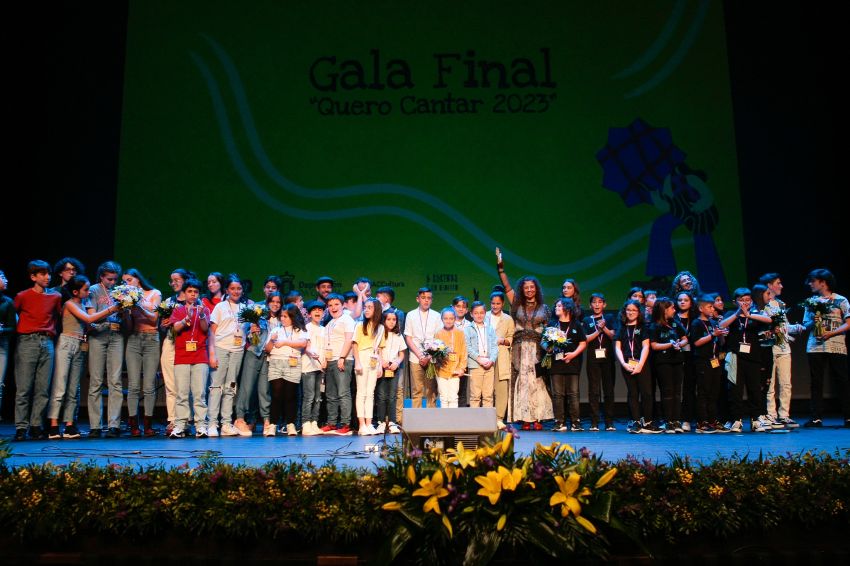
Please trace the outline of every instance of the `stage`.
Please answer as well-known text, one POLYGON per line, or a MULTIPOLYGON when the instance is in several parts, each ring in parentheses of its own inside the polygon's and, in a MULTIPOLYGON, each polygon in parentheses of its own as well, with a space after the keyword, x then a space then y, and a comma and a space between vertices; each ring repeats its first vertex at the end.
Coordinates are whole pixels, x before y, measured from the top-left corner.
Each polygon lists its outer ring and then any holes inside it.
MULTIPOLYGON (((272 460, 309 462, 318 466, 330 462, 342 467, 371 468, 384 465, 379 453, 382 443, 401 442, 401 435, 361 436, 264 437, 256 434, 252 437, 235 437, 198 439, 192 438, 174 440, 159 436, 152 438, 132 438, 126 433, 119 439, 89 439, 10 442, 11 455, 5 462, 10 466, 52 463, 58 465, 74 462, 138 466, 161 465, 167 468, 186 465, 194 468, 202 457, 214 457, 225 463, 236 465, 259 466, 272 460)), ((521 431, 515 442, 516 452, 529 455, 536 443, 549 444, 555 441, 567 443, 577 450, 584 447, 608 460, 615 461, 629 456, 664 463, 675 455, 690 457, 694 463, 708 463, 719 457, 736 455, 754 458, 760 456, 794 454, 808 451, 814 453, 850 450, 850 429, 843 428, 839 418, 824 419, 824 427, 817 429, 798 429, 765 433, 688 434, 627 434, 625 420, 615 422, 618 430, 614 432, 555 433, 550 431, 521 431)), ((0 426, 0 436, 11 441, 15 426, 5 423, 0 426)))

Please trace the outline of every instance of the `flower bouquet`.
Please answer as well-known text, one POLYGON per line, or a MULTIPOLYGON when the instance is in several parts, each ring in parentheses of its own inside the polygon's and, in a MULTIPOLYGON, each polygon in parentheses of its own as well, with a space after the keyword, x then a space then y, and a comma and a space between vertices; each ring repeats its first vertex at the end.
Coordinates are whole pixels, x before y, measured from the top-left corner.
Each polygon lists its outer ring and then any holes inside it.
MULTIPOLYGON (((158 304, 155 310, 160 317, 160 321, 165 320, 170 318, 177 304, 171 297, 158 304)), ((174 329, 172 325, 168 330, 168 337, 173 340, 174 338, 174 329)))
POLYGON ((787 309, 779 308, 770 314, 771 320, 770 327, 773 333, 776 345, 781 346, 788 342, 788 338, 786 332, 786 325, 788 321, 787 316, 787 309))
POLYGON ((551 368, 553 355, 556 352, 562 352, 568 341, 566 333, 556 327, 545 327, 541 341, 541 346, 546 352, 541 362, 541 366, 545 368, 551 368))
POLYGON ((447 357, 449 352, 448 346, 442 340, 436 339, 425 343, 423 351, 427 355, 432 359, 426 368, 425 377, 428 379, 435 379, 437 375, 437 367, 443 363, 447 357))
MULTIPOLYGON (((238 321, 241 323, 259 324, 261 320, 268 320, 271 314, 265 304, 257 303, 252 305, 246 305, 241 308, 238 314, 238 321)), ((249 336, 250 341, 253 346, 257 346, 259 343, 259 334, 253 331, 249 336)))
POLYGON ((825 317, 829 314, 833 307, 832 301, 827 298, 819 296, 812 296, 799 305, 812 313, 814 322, 813 333, 816 339, 821 339, 826 331, 824 323, 825 317))
POLYGON ((127 285, 118 285, 111 289, 110 293, 110 297, 114 300, 124 309, 130 308, 136 305, 144 297, 144 290, 138 287, 127 285))

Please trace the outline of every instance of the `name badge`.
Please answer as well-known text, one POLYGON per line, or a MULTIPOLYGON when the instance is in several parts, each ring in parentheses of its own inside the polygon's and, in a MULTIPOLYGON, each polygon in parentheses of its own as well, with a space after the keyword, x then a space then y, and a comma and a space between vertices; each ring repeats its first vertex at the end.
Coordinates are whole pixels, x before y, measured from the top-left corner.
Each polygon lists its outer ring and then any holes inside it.
POLYGON ((606 357, 606 349, 602 348, 597 348, 599 349, 595 349, 595 358, 598 359, 605 359, 606 357))
POLYGON ((243 344, 243 340, 242 336, 234 336, 233 339, 233 345, 237 347, 242 346, 243 344))
POLYGON ((187 341, 186 344, 186 351, 189 352, 193 352, 197 351, 197 341, 187 341))
POLYGON ((294 367, 298 366, 299 360, 299 358, 295 356, 291 356, 287 359, 289 360, 289 365, 290 367, 294 367))
POLYGON ((559 361, 564 359, 564 354, 560 352, 558 352, 557 354, 556 352, 555 359, 557 361, 559 361))
POLYGON ((739 353, 747 354, 750 353, 751 349, 751 345, 747 343, 740 343, 739 346, 739 353))
POLYGON ((370 368, 373 369, 377 368, 378 363, 378 359, 376 355, 372 355, 370 359, 370 368))
POLYGON ((631 368, 635 368, 639 365, 639 361, 633 358, 630 358, 627 363, 627 365, 631 368))
POLYGON ((325 356, 326 360, 330 360, 334 357, 333 354, 333 350, 329 348, 325 350, 325 356))
POLYGON ((716 358, 712 358, 710 361, 711 367, 716 369, 716 368, 720 367, 720 361, 716 358))
POLYGON ((116 332, 120 330, 120 324, 118 323, 110 323, 109 326, 110 330, 116 332))
POLYGON ((384 371, 384 377, 390 377, 388 378, 394 377, 396 371, 387 369, 385 370, 384 371))
POLYGON ((449 353, 448 357, 449 361, 454 362, 458 361, 458 357, 457 353, 449 353))

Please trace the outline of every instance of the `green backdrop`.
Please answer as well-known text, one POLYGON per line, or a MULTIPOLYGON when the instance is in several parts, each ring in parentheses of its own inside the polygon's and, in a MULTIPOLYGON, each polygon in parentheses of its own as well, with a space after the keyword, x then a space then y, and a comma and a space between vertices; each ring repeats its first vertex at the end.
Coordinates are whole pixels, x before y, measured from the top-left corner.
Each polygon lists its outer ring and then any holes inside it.
MULTIPOLYGON (((316 2, 135 1, 130 3, 115 257, 125 266, 136 266, 164 288, 171 268, 190 267, 204 278, 209 271, 235 272, 254 281, 255 297, 265 274, 278 273, 310 297, 316 276, 332 275, 344 291, 360 275, 396 287, 399 306, 411 308, 417 287, 428 283, 435 289, 435 307, 446 305, 454 294, 486 296, 496 282, 494 246, 502 246, 507 272, 514 279, 527 273, 540 276, 550 301, 565 277, 577 278, 583 294, 604 291, 615 308, 632 282, 648 280, 646 265, 650 226, 660 213, 651 203, 627 207, 621 195, 603 187, 603 171, 595 154, 605 146, 610 128, 624 128, 639 118, 658 128, 667 128, 691 167, 706 172, 719 219, 711 235, 729 282, 744 280, 744 264, 732 111, 721 3, 700 2, 605 3, 468 1, 464 2, 334 1, 316 2)), ((678 269, 698 270, 689 228, 679 226, 671 237, 678 269)))

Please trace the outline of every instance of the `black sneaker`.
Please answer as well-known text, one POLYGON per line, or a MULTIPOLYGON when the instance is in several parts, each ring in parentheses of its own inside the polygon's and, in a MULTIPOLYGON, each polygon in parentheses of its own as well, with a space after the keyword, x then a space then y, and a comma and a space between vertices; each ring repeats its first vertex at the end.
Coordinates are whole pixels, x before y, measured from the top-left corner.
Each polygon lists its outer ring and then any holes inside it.
POLYGON ((63 437, 65 439, 77 439, 81 437, 80 430, 79 432, 78 428, 73 424, 66 426, 64 430, 63 437))
POLYGON ((572 432, 583 432, 584 430, 580 421, 577 421, 572 423, 570 430, 572 432))
POLYGON ((101 438, 102 434, 102 430, 98 428, 94 429, 91 429, 89 433, 88 434, 88 438, 96 439, 97 438, 101 438))
POLYGON ((662 429, 655 424, 651 421, 641 426, 640 431, 641 434, 654 434, 663 433, 662 429))
POLYGON ((112 427, 108 429, 105 435, 106 438, 119 438, 121 435, 120 430, 117 428, 112 427))
POLYGON ((806 422, 803 426, 806 428, 811 428, 820 427, 824 426, 821 419, 810 419, 810 420, 806 422))
POLYGON ((16 441, 22 441, 26 440, 26 429, 16 429, 16 431, 13 440, 16 441))
POLYGON ((29 435, 30 439, 35 440, 42 440, 48 437, 46 435, 40 426, 31 426, 29 431, 29 435))
POLYGON ((47 436, 49 440, 61 439, 62 435, 60 431, 58 426, 50 426, 48 430, 47 436))
POLYGON ((553 432, 565 432, 567 431, 567 427, 563 423, 559 421, 555 421, 555 422, 552 429, 553 432))

